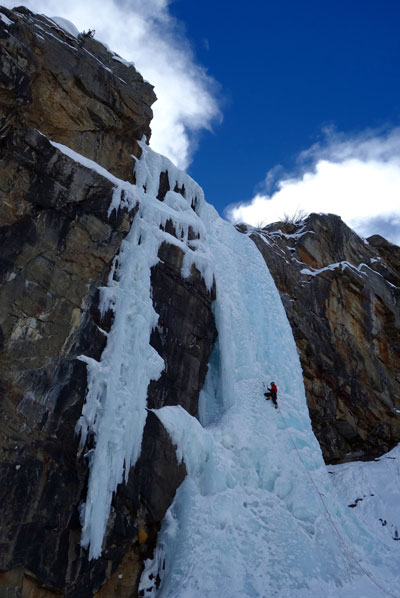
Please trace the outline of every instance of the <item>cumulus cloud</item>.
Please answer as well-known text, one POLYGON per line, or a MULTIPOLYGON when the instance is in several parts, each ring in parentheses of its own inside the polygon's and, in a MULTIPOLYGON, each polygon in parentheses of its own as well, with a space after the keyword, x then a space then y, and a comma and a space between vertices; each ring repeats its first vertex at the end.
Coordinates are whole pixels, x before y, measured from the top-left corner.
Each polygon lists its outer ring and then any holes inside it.
POLYGON ((300 212, 334 213, 340 215, 346 223, 364 237, 378 233, 400 246, 400 127, 389 132, 381 133, 370 131, 350 138, 332 131, 325 131, 324 140, 298 155, 296 173, 289 175, 284 175, 281 168, 276 167, 267 174, 263 191, 256 194, 250 202, 227 207, 226 216, 233 222, 246 222, 254 226, 260 226, 300 212))
MULTIPOLYGON (((196 135, 202 128, 210 129, 212 122, 220 117, 216 96, 216 84, 203 67, 197 64, 181 24, 170 15, 168 8, 171 0, 103 0, 99 2, 92 0, 70 0, 61 4, 56 0, 28 0, 19 2, 34 12, 45 14, 50 17, 59 16, 72 21, 80 31, 92 29, 96 31, 95 37, 106 44, 114 51, 127 60, 133 62, 144 78, 154 85, 158 101, 153 105, 154 114, 151 145, 155 150, 167 156, 180 168, 186 168, 189 164, 196 139, 196 135)), ((2 4, 10 8, 15 5, 15 1, 3 0, 2 4)))

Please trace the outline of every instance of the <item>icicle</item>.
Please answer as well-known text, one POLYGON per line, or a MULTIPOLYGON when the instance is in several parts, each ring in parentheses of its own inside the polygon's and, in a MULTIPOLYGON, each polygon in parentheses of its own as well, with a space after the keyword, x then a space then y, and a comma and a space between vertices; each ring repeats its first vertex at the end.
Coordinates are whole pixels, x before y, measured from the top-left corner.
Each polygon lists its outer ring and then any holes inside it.
MULTIPOLYGON (((159 246, 164 242, 177 245, 184 253, 182 276, 190 276, 192 264, 203 274, 207 288, 211 289, 213 278, 211 258, 206 246, 204 225, 191 207, 194 196, 201 199, 202 191, 192 179, 175 168, 169 160, 153 152, 142 142, 142 157, 135 163, 136 186, 108 176, 115 186, 108 212, 109 216, 120 209, 138 207, 130 232, 121 245, 120 253, 114 260, 106 287, 101 288, 99 308, 102 314, 111 309, 114 313, 114 322, 107 338, 107 344, 99 362, 84 356, 80 358, 87 363, 88 393, 76 430, 81 436, 81 445, 85 444, 90 434, 94 438, 94 448, 90 454, 90 472, 86 504, 81 507, 83 527, 81 544, 88 549, 90 558, 100 557, 113 494, 119 484, 127 480, 131 467, 135 465, 140 453, 146 414, 147 387, 150 381, 159 378, 165 363, 150 345, 150 335, 158 320, 151 298, 151 269, 158 261, 159 246), (160 172, 168 172, 171 187, 185 187, 189 200, 170 190, 162 203, 157 198, 160 172), (164 231, 168 221, 172 222, 176 237, 164 231), (191 235, 196 239, 189 241, 191 235)), ((56 146, 76 160, 79 155, 60 145, 56 146)), ((93 167, 89 160, 82 160, 85 166, 93 167)), ((104 175, 103 169, 96 167, 100 174, 104 175)))
POLYGON ((164 367, 164 362, 149 343, 152 329, 156 326, 158 317, 153 308, 151 296, 150 270, 158 261, 159 240, 153 235, 148 233, 147 226, 138 215, 129 234, 123 243, 119 257, 118 282, 113 280, 112 293, 106 292, 107 299, 103 301, 103 305, 112 306, 114 313, 114 321, 100 363, 86 359, 88 370, 88 392, 82 414, 77 426, 84 443, 89 432, 95 437, 95 449, 92 456, 88 493, 84 513, 82 545, 90 548, 90 558, 96 558, 101 554, 102 542, 107 522, 113 493, 139 457, 146 414, 147 388, 150 380, 158 378, 164 367))

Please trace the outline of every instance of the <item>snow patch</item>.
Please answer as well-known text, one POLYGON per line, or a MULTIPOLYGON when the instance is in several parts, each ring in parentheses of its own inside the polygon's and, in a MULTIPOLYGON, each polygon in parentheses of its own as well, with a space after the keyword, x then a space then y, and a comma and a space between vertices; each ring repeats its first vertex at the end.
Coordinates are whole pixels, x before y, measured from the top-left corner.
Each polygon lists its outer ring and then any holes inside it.
POLYGON ((107 71, 111 73, 113 73, 114 72, 101 61, 92 53, 85 48, 82 49, 107 71))
POLYGON ((0 12, 0 20, 7 26, 12 25, 13 23, 4 13, 0 12))
MULTIPOLYGON (((55 39, 60 43, 66 46, 75 51, 77 51, 77 48, 60 39, 61 38, 57 36, 52 33, 47 29, 46 29, 35 22, 33 24, 36 28, 41 30, 44 34, 54 38, 55 39)), ((50 19, 47 20, 51 21, 50 19)))
POLYGON ((79 35, 79 31, 75 25, 70 21, 62 17, 55 16, 57 17, 51 17, 51 20, 60 28, 71 36, 77 39, 79 35))
POLYGON ((362 268, 366 268, 375 274, 380 274, 370 268, 367 264, 363 263, 359 264, 357 267, 347 261, 343 261, 329 265, 319 269, 315 269, 303 268, 299 273, 311 276, 316 276, 320 274, 325 271, 334 271, 335 269, 344 270, 348 268, 360 274, 366 274, 362 270, 362 268))
POLYGON ((117 54, 113 53, 113 57, 112 55, 113 60, 117 61, 128 67, 132 66, 135 67, 135 63, 134 62, 130 62, 126 60, 117 54))
POLYGON ((400 557, 400 534, 400 503, 398 498, 400 491, 400 446, 397 446, 390 452, 371 462, 356 462, 328 467, 332 474, 332 482, 344 503, 353 510, 354 517, 359 521, 360 526, 367 528, 389 551, 400 557))
POLYGON ((187 469, 190 473, 194 473, 204 467, 207 462, 213 454, 214 444, 213 438, 208 431, 203 428, 197 419, 192 416, 184 409, 180 406, 167 406, 157 410, 152 410, 162 423, 167 430, 174 444, 177 445, 177 457, 178 461, 185 461, 187 469))

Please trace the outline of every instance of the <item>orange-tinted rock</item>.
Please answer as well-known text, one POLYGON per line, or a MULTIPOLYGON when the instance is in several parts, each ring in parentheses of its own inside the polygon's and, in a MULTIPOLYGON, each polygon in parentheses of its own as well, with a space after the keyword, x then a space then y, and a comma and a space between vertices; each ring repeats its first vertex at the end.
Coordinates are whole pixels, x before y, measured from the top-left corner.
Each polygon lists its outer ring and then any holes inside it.
POLYGON ((118 177, 127 180, 133 180, 133 155, 138 156, 140 151, 137 141, 144 135, 150 137, 151 106, 156 98, 151 85, 145 81, 135 68, 107 50, 104 45, 87 35, 72 36, 44 16, 34 14, 21 6, 16 12, 3 10, 13 25, 7 25, 0 19, 0 41, 2 77, 0 83, 0 136, 4 136, 9 128, 31 127, 37 129, 52 140, 63 144, 98 163, 118 177))

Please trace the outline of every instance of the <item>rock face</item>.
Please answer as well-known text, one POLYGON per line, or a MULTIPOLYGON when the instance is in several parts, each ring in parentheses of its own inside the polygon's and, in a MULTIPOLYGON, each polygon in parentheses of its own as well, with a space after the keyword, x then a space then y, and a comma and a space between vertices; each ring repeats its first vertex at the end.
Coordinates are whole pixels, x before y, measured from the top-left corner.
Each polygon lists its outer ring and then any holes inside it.
MULTIPOLYGON (((1 8, 0 19, 0 369, 0 596, 39 598, 53 596, 85 597, 135 596, 143 559, 151 553, 160 523, 185 473, 184 464, 177 464, 173 445, 155 415, 149 414, 144 433, 142 456, 114 497, 101 559, 90 562, 80 544, 79 506, 87 491, 88 463, 75 435, 75 428, 86 394, 86 366, 77 358, 82 354, 99 360, 112 322, 112 312, 101 318, 98 311, 99 287, 106 285, 113 261, 137 211, 107 214, 114 190, 111 180, 65 155, 48 140, 60 142, 107 168, 120 178, 132 179, 132 154, 138 155, 137 139, 149 134, 150 106, 154 99, 152 89, 131 66, 126 66, 91 37, 73 38, 53 23, 22 8, 11 11, 1 8)), ((152 269, 153 301, 161 320, 151 339, 167 365, 161 379, 149 387, 148 405, 181 404, 194 414, 216 332, 211 308, 212 294, 208 293, 200 275, 195 269, 185 281, 181 277, 182 252, 176 247, 165 244, 160 247, 160 263, 152 269)))
POLYGON ((276 223, 256 232, 249 233, 264 257, 279 290, 292 328, 303 368, 308 405, 314 431, 320 443, 326 463, 334 463, 356 458, 373 458, 392 448, 400 439, 400 249, 377 235, 364 242, 336 216, 311 214, 303 223, 293 224, 276 223))
MULTIPOLYGON (((183 463, 176 463, 175 448, 158 419, 150 411, 145 426, 140 459, 114 495, 101 558, 90 562, 80 542, 79 506, 85 501, 88 477, 87 446, 80 448, 74 431, 87 391, 86 366, 78 359, 81 354, 99 360, 114 316, 111 312, 99 316, 99 287, 106 285, 120 246, 136 216, 136 208, 109 213, 114 187, 108 174, 75 155, 76 161, 53 143, 62 144, 100 165, 120 179, 134 181, 132 156, 140 155, 139 139, 150 134, 151 105, 155 98, 151 86, 129 65, 87 34, 72 36, 53 21, 20 8, 11 11, 0 8, 0 522, 0 595, 9 598, 93 598, 135 597, 144 559, 152 553, 160 524, 186 472, 183 463)), ((275 278, 291 321, 302 361, 313 426, 328 463, 344 460, 348 455, 370 457, 389 449, 400 440, 400 355, 399 336, 400 250, 377 236, 364 243, 335 216, 312 216, 302 225, 274 225, 252 234, 275 278)), ((200 274, 194 267, 188 279, 181 276, 183 253, 178 245, 163 243, 158 251, 160 260, 151 273, 153 305, 160 318, 150 341, 166 363, 161 378, 148 386, 148 406, 181 405, 194 416, 216 333, 211 305, 216 291, 208 292, 200 274)), ((162 202, 170 187, 167 171, 161 174, 157 198, 162 202)), ((165 231, 177 236, 169 220, 165 231)))
POLYGON ((43 16, 33 14, 22 6, 12 12, 2 8, 3 18, 0 22, 1 74, 1 91, 0 138, 13 128, 31 127, 97 162, 119 178, 132 181, 133 163, 131 155, 139 155, 140 149, 136 141, 144 135, 150 137, 149 125, 152 115, 151 106, 156 99, 151 85, 145 82, 135 68, 116 55, 109 52, 104 45, 92 38, 89 33, 74 37, 61 28, 53 21, 43 16))

